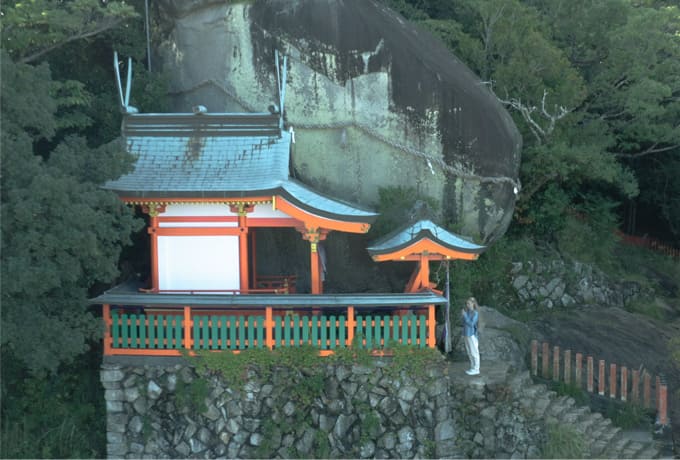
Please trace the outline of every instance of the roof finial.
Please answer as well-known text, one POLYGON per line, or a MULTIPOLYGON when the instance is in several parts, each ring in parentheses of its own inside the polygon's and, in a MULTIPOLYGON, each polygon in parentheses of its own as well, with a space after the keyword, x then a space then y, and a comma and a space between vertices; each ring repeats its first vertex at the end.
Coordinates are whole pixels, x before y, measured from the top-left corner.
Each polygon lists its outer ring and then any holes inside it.
POLYGON ((121 106, 122 111, 125 113, 139 113, 136 108, 129 105, 130 94, 132 82, 132 60, 129 56, 128 60, 126 90, 124 96, 123 93, 117 51, 114 51, 114 68, 121 106))
POLYGON ((287 75, 287 56, 283 55, 283 70, 280 69, 279 58, 279 54, 278 50, 275 50, 275 61, 277 81, 277 86, 279 98, 279 114, 280 118, 279 123, 279 128, 283 130, 284 103, 285 101, 285 95, 287 75))

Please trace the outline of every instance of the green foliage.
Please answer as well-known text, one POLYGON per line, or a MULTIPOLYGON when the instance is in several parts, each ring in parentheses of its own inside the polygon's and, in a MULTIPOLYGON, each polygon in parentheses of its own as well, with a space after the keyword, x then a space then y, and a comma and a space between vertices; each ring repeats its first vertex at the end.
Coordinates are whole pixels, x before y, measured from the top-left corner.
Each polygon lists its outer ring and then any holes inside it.
POLYGON ((121 246, 130 243, 129 233, 141 227, 130 211, 112 194, 98 188, 102 182, 120 175, 130 167, 130 158, 117 142, 90 149, 82 137, 65 137, 51 149, 44 149, 41 141, 54 135, 59 128, 58 111, 65 103, 51 97, 51 82, 46 65, 34 67, 23 64, 15 64, 4 54, 2 70, 2 149, 4 153, 2 165, 2 305, 3 349, 17 350, 17 355, 34 371, 55 370, 61 362, 67 362, 87 349, 87 340, 99 338, 100 327, 87 308, 90 287, 97 283, 109 282, 117 276, 117 264, 121 246), (14 89, 28 84, 32 89, 17 95, 14 89), (30 354, 18 350, 33 350, 30 354))
POLYGON ((186 384, 183 380, 178 380, 175 392, 175 398, 179 408, 188 407, 190 411, 202 413, 207 411, 207 408, 205 400, 209 395, 208 381, 203 378, 197 378, 186 384))
POLYGON ((550 424, 547 428, 546 438, 541 453, 541 458, 553 459, 551 458, 571 459, 586 458, 587 453, 586 444, 583 435, 570 426, 565 424, 550 424))
POLYGON ((1 409, 0 458, 101 458, 105 456, 105 444, 106 422, 103 390, 99 381, 99 374, 91 370, 97 368, 102 357, 98 354, 84 355, 77 365, 60 367, 60 372, 45 378, 38 378, 27 373, 21 362, 10 352, 4 350, 2 354, 1 409))
MULTIPOLYGON (((507 303, 507 299, 514 295, 510 280, 509 271, 513 262, 535 259, 539 252, 530 238, 507 237, 493 244, 476 262, 458 260, 450 261, 451 312, 453 321, 457 321, 460 314, 460 310, 468 297, 473 296, 483 305, 498 305, 507 303)), ((442 264, 432 271, 439 288, 443 290, 446 278, 445 271, 445 265, 442 264)))
POLYGON ((601 268, 612 260, 619 240, 615 232, 618 225, 618 221, 613 209, 614 204, 603 198, 592 194, 585 198, 590 200, 572 208, 570 214, 565 218, 564 225, 556 234, 557 244, 560 252, 568 257, 587 263, 598 264, 601 268))
POLYGON ((556 392, 558 396, 568 396, 574 399, 577 405, 583 406, 585 405, 589 405, 590 401, 589 395, 582 388, 570 383, 570 385, 562 381, 556 382, 551 381, 551 390, 556 392))
POLYGON ((436 202, 430 197, 424 195, 414 188, 410 187, 396 186, 391 187, 381 187, 379 190, 379 199, 378 210, 380 214, 378 218, 371 228, 371 234, 375 238, 386 234, 391 231, 397 229, 410 222, 413 223, 418 220, 423 219, 432 219, 438 208, 436 202))
POLYGON ((86 40, 121 25, 124 21, 136 16, 135 10, 124 2, 101 2, 97 0, 73 0, 61 2, 46 0, 32 0, 3 6, 2 46, 16 62, 34 62, 48 52, 74 41, 86 40))
POLYGON ((636 428, 641 428, 646 429, 651 428, 654 418, 654 413, 651 409, 646 409, 639 405, 631 403, 615 403, 610 401, 606 408, 605 416, 612 420, 613 425, 621 428, 625 430, 636 428))

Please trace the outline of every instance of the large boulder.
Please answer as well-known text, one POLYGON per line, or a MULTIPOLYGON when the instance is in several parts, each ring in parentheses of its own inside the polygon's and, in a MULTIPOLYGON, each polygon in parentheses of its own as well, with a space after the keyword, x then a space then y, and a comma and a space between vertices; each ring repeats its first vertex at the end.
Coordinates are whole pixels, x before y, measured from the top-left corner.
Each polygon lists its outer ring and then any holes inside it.
POLYGON ((166 34, 158 50, 163 67, 170 77, 175 111, 188 111, 198 103, 215 112, 263 111, 278 100, 274 53, 275 49, 288 56, 288 74, 285 101, 285 122, 295 130, 294 167, 301 179, 319 190, 358 203, 375 206, 380 186, 411 186, 440 203, 440 218, 455 224, 456 231, 487 244, 502 235, 509 224, 514 207, 522 140, 510 116, 483 83, 437 40, 376 1, 368 0, 262 0, 247 2, 164 0, 160 1, 160 23, 166 34))

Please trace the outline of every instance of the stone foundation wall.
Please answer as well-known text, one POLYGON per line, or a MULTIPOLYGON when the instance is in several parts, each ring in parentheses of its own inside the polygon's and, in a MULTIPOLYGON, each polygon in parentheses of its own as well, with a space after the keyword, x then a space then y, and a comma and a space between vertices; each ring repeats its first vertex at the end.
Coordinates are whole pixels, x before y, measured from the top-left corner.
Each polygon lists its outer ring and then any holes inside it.
POLYGON ((445 362, 415 377, 389 370, 387 360, 376 360, 369 366, 328 364, 308 375, 282 367, 268 376, 249 375, 245 383, 231 385, 219 376, 200 377, 194 368, 186 364, 167 366, 104 364, 101 371, 107 406, 107 453, 110 458, 210 458, 331 457, 392 458, 441 457, 455 451, 456 423, 452 404, 454 400, 445 362))

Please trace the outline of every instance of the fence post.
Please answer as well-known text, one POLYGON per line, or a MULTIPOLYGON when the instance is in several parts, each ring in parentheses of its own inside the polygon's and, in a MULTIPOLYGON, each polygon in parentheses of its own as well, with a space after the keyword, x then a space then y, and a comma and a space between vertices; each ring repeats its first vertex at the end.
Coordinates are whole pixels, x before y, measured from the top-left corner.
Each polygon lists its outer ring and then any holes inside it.
POLYGON ((274 343, 273 331, 274 329, 273 314, 273 310, 271 306, 265 306, 265 344, 270 350, 273 349, 274 343))
POLYGON ((104 321, 104 355, 108 355, 111 354, 112 344, 111 329, 112 325, 112 321, 110 308, 110 304, 104 304, 102 313, 104 321))
POLYGON ((192 341, 191 336, 192 322, 190 310, 190 306, 184 306, 184 348, 188 350, 192 349, 192 341))
POLYGON ((609 380, 610 388, 610 398, 616 398, 617 386, 617 366, 615 363, 611 363, 610 366, 610 376, 609 380))
POLYGON ((428 305, 428 331, 427 346, 430 348, 435 348, 436 344, 436 334, 435 325, 436 327, 435 309, 434 305, 428 305))
POLYGON ((542 347, 542 377, 547 379, 549 376, 549 345, 547 342, 543 342, 542 347))
POLYGON ((553 349, 553 375, 552 377, 554 381, 558 381, 559 380, 560 358, 560 347, 558 346, 554 346, 553 349))
POLYGON ((355 328, 356 324, 355 319, 355 312, 353 306, 348 306, 347 311, 347 347, 351 347, 354 339, 355 328))
POLYGON ((660 398, 660 386, 661 380, 659 375, 657 375, 655 379, 655 403, 658 410, 658 406, 660 398))
POLYGON ((594 369, 593 367, 594 365, 592 356, 588 356, 587 359, 587 390, 589 393, 593 393, 594 389, 594 369))
POLYGON ((531 341, 531 371, 532 375, 536 376, 538 373, 538 341, 534 339, 534 340, 531 341))
POLYGON ((632 378, 631 401, 636 402, 636 404, 639 400, 639 386, 640 372, 638 369, 634 369, 633 371, 632 369, 632 378))
POLYGON ((605 360, 599 360, 598 363, 599 364, 598 375, 599 380, 598 381, 598 393, 600 396, 604 396, 605 392, 605 360))
POLYGON ((582 380, 582 353, 576 353, 575 356, 575 384, 578 388, 582 388, 583 383, 582 380))
POLYGON ((658 424, 665 427, 668 423, 667 410, 667 385, 664 380, 660 382, 659 389, 659 396, 657 404, 658 420, 658 424))
POLYGON ((651 376, 645 369, 643 377, 643 403, 645 408, 651 408, 651 376))
POLYGON ((571 350, 565 350, 564 355, 564 381, 566 384, 570 384, 571 380, 571 350))
POLYGON ((621 369, 621 380, 620 384, 621 388, 621 400, 623 401, 627 401, 628 383, 628 370, 626 366, 622 366, 621 369))

